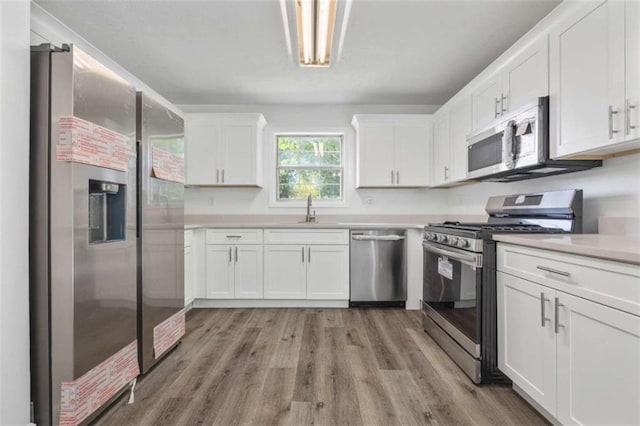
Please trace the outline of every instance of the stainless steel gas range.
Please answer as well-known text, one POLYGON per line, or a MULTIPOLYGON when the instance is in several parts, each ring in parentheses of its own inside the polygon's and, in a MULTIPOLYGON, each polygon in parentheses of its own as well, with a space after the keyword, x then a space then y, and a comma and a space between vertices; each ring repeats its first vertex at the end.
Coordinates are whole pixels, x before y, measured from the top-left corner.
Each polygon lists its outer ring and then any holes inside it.
POLYGON ((423 299, 422 308, 424 328, 475 383, 492 383, 509 381, 497 368, 496 267, 496 247, 491 235, 498 233, 580 233, 582 229, 582 190, 568 190, 493 197, 489 198, 486 207, 489 218, 487 223, 471 223, 449 222, 428 225, 424 229, 423 252, 423 299))

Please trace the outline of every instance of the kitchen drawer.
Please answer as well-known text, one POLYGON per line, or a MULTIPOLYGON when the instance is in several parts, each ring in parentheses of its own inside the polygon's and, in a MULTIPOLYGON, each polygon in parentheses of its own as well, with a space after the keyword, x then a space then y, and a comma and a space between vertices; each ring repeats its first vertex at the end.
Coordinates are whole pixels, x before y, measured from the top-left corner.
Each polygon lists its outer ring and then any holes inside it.
POLYGON ((208 229, 206 233, 206 240, 207 244, 262 244, 263 238, 263 231, 260 229, 208 229))
POLYGON ((184 231, 184 245, 185 247, 193 245, 193 230, 188 230, 184 231))
POLYGON ((497 253, 497 269, 502 272, 528 280, 571 294, 628 312, 640 316, 640 265, 630 264, 521 246, 499 243, 497 253))
POLYGON ((349 243, 349 229, 266 229, 264 232, 264 239, 266 244, 329 244, 336 245, 349 243))

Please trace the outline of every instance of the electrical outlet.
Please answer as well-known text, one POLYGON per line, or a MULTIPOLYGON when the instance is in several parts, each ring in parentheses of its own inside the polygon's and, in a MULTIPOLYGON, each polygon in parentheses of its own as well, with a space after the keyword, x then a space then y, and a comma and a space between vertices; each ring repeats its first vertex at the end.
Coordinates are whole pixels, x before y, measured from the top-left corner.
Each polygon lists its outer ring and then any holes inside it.
POLYGON ((374 199, 369 197, 370 198, 365 198, 365 204, 369 206, 372 206, 374 203, 374 199))

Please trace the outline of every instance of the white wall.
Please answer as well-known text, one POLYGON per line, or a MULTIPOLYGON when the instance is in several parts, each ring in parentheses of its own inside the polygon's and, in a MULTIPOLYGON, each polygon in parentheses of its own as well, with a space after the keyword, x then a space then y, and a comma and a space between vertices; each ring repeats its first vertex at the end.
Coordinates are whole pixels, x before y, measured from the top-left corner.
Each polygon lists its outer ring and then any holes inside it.
POLYGON ((30 381, 29 370, 28 250, 28 180, 29 134, 29 1, 0 1, 0 204, 0 425, 25 424, 29 422, 30 381))
POLYGON ((317 208, 319 215, 326 214, 484 214, 484 207, 488 196, 534 191, 565 189, 583 189, 585 197, 585 231, 596 231, 597 216, 640 217, 640 155, 636 155, 606 160, 603 167, 583 172, 513 183, 485 183, 447 189, 355 189, 355 133, 350 125, 353 113, 431 113, 436 107, 429 106, 346 106, 252 105, 248 106, 218 105, 203 106, 181 105, 183 112, 262 112, 269 123, 265 129, 263 167, 265 188, 187 188, 185 198, 185 214, 303 214, 303 208, 270 207, 270 184, 274 168, 274 131, 314 131, 344 129, 345 133, 346 157, 345 183, 346 207, 317 208), (372 204, 367 204, 366 199, 372 199, 372 204))
POLYGON ((486 183, 476 184, 450 189, 448 193, 448 213, 483 214, 486 200, 491 195, 566 189, 584 189, 584 211, 583 220, 585 232, 597 232, 597 221, 599 216, 618 217, 640 217, 640 154, 633 155, 605 160, 603 167, 581 172, 506 184, 496 183, 486 183))
POLYGON ((187 188, 185 192, 185 214, 226 214, 235 213, 258 214, 304 214, 304 207, 270 207, 270 184, 274 174, 275 145, 274 132, 293 132, 340 131, 345 133, 345 179, 344 184, 347 207, 324 207, 314 206, 318 214, 409 214, 440 213, 446 209, 446 192, 442 190, 416 189, 397 189, 393 190, 377 189, 355 189, 355 133, 351 125, 351 120, 354 113, 432 113, 438 106, 360 105, 227 105, 213 105, 207 106, 179 105, 180 109, 186 112, 262 112, 268 122, 264 134, 263 165, 263 188, 187 188))

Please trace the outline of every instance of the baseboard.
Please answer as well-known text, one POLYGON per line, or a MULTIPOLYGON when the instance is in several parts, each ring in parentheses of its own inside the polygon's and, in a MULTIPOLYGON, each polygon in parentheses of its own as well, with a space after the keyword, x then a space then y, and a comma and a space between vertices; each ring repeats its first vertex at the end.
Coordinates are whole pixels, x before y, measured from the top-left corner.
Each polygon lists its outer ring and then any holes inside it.
POLYGON ((268 299, 195 299, 191 304, 193 308, 348 308, 349 304, 349 300, 304 300, 268 299))

